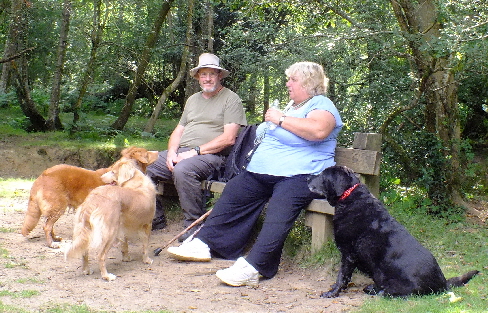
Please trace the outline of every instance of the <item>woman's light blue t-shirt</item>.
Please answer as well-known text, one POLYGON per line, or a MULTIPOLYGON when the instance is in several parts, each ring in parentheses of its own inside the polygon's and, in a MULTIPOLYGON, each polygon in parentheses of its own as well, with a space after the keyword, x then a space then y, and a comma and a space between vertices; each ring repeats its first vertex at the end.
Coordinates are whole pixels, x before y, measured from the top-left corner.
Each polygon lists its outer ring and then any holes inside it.
MULTIPOLYGON (((329 136, 321 141, 311 141, 300 137, 280 127, 273 129, 267 129, 265 136, 253 155, 247 167, 247 170, 255 173, 289 177, 300 174, 318 174, 326 168, 335 165, 334 155, 335 157, 336 139, 343 125, 338 111, 330 99, 322 95, 317 95, 310 100, 304 106, 296 110, 290 110, 285 113, 286 116, 305 118, 310 111, 317 110, 324 110, 330 112, 334 117, 336 122, 336 126, 329 136)), ((257 134, 265 130, 267 124, 263 123, 257 128, 257 134)))

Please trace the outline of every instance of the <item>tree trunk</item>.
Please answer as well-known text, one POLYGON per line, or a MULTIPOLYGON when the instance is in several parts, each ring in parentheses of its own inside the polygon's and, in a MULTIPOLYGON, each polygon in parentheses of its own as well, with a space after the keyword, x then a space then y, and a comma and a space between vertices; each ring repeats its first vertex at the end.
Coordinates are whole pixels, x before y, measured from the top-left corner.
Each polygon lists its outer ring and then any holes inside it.
MULTIPOLYGON (((11 73, 12 70, 10 62, 4 62, 2 65, 2 73, 0 79, 0 93, 6 93, 10 85, 11 73)), ((4 59, 8 58, 16 52, 15 46, 16 47, 15 43, 11 43, 11 42, 8 37, 6 40, 4 52, 4 59)))
MULTIPOLYGON (((46 131, 46 125, 44 117, 39 113, 34 102, 31 97, 28 78, 28 67, 27 56, 25 53, 20 55, 17 61, 11 61, 11 64, 13 83, 15 85, 16 93, 22 111, 31 123, 30 130, 33 131, 46 131)), ((8 41, 12 43, 15 47, 10 51, 16 54, 24 48, 28 31, 27 28, 28 23, 27 16, 28 4, 21 0, 12 0, 12 21, 11 21, 8 41)))
POLYGON ((264 106, 263 104, 262 121, 266 120, 265 119, 265 115, 267 110, 268 110, 270 102, 270 82, 269 71, 267 68, 264 71, 263 76, 264 82, 263 80, 264 87, 263 96, 263 100, 264 106))
POLYGON ((53 79, 47 123, 47 128, 50 130, 62 129, 63 127, 59 117, 59 112, 60 90, 67 46, 67 41, 70 23, 71 5, 71 0, 64 0, 59 42, 57 54, 57 60, 53 79))
POLYGON ((415 67, 413 71, 417 72, 417 77, 421 81, 425 79, 425 122, 426 130, 434 135, 444 146, 443 152, 447 161, 443 170, 445 177, 446 196, 455 204, 463 204, 459 191, 461 182, 460 163, 460 116, 457 101, 457 84, 454 79, 454 75, 448 67, 450 54, 439 55, 425 47, 432 47, 436 45, 435 41, 439 38, 442 25, 438 22, 439 18, 435 0, 428 0, 420 2, 411 0, 391 0, 393 10, 401 28, 405 33, 415 61, 415 67))
POLYGON ((258 77, 259 76, 254 73, 250 75, 250 79, 249 77, 250 82, 249 93, 249 97, 245 107, 246 111, 250 113, 253 116, 256 110, 257 98, 259 91, 257 87, 258 85, 258 77))
POLYGON ((207 32, 206 36, 207 40, 207 51, 213 54, 214 50, 214 39, 213 35, 214 25, 214 10, 213 1, 207 0, 206 3, 207 10, 206 11, 206 28, 207 32))
POLYGON ((79 87, 78 97, 73 106, 73 124, 76 125, 79 119, 79 112, 81 108, 82 101, 87 90, 88 86, 92 79, 92 73, 94 72, 98 50, 101 42, 106 21, 109 15, 108 6, 107 7, 104 20, 102 22, 101 13, 101 7, 102 3, 101 0, 94 0, 93 25, 91 36, 91 44, 90 57, 86 66, 84 74, 79 87))
POLYGON ((132 111, 132 108, 134 104, 138 88, 141 82, 146 69, 149 63, 149 60, 152 54, 152 50, 156 43, 164 21, 174 0, 166 0, 163 4, 160 10, 157 18, 147 39, 136 71, 134 80, 129 89, 125 103, 117 120, 112 124, 112 128, 118 130, 122 130, 126 124, 132 111))
POLYGON ((26 117, 28 117, 31 124, 29 131, 47 131, 46 121, 42 115, 39 112, 31 96, 27 76, 27 62, 24 55, 22 56, 19 63, 12 64, 13 69, 13 74, 14 82, 17 98, 19 102, 21 109, 26 117))
POLYGON ((162 107, 166 100, 172 92, 176 89, 183 79, 185 75, 186 71, 189 52, 189 47, 191 43, 192 30, 192 26, 194 6, 194 0, 188 0, 187 28, 186 33, 186 41, 183 50, 179 71, 175 79, 163 92, 152 114, 145 127, 144 132, 150 133, 153 131, 156 121, 159 116, 162 107))

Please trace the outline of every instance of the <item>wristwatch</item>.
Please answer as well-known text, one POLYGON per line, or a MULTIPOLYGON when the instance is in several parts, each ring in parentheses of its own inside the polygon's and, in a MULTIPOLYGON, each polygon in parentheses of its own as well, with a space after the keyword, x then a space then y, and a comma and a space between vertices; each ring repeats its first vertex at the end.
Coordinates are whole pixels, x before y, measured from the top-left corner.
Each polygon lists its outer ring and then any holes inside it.
POLYGON ((281 127, 282 124, 285 119, 286 116, 284 115, 280 117, 278 125, 281 127))
POLYGON ((197 153, 197 155, 201 155, 200 147, 199 146, 195 146, 197 147, 194 147, 194 149, 197 153))

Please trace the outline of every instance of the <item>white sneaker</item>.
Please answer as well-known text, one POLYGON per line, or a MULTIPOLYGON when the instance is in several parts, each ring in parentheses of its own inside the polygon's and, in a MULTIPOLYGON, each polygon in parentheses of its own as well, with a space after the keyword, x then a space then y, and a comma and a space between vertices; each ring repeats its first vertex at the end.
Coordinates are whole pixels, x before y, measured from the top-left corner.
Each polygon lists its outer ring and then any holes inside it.
POLYGON ((190 241, 186 241, 178 247, 169 247, 167 250, 170 256, 178 260, 186 261, 209 262, 211 259, 210 248, 204 242, 197 238, 190 241))
POLYGON ((259 272, 241 256, 232 266, 226 269, 216 271, 216 276, 223 282, 231 286, 242 286, 246 285, 251 286, 257 286, 259 282, 259 272))

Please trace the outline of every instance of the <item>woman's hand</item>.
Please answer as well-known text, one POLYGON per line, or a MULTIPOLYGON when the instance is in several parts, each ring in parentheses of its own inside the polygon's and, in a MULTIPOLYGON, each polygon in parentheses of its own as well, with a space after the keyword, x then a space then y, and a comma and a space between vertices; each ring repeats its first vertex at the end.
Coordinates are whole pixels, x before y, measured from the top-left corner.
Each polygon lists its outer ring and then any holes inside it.
POLYGON ((266 112, 265 117, 265 121, 269 121, 277 125, 278 125, 279 121, 280 118, 284 115, 283 112, 277 109, 273 108, 269 108, 266 112))

